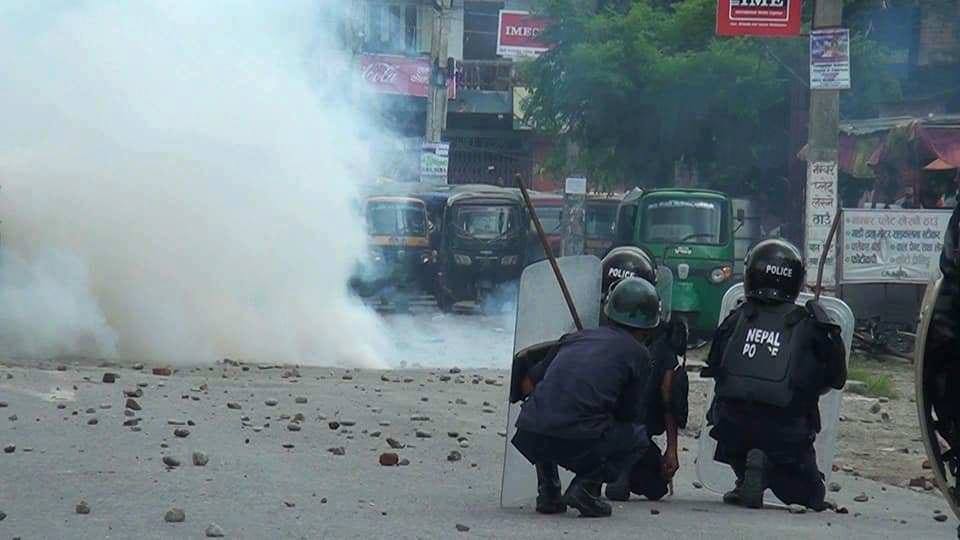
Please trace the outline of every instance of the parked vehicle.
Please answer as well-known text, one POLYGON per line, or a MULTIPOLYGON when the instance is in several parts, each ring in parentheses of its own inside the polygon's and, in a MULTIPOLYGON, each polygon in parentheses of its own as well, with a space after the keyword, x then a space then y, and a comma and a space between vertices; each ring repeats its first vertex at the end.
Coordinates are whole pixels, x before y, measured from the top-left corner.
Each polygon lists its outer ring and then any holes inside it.
POLYGON ((482 306, 500 285, 517 281, 526 263, 526 251, 528 240, 528 218, 521 195, 515 190, 483 185, 457 186, 451 192, 444 215, 439 255, 439 271, 437 275, 436 300, 441 310, 450 311, 456 302, 471 300, 482 306))
POLYGON ((601 259, 613 248, 615 239, 615 227, 620 199, 612 196, 596 195, 588 195, 586 203, 585 224, 584 253, 594 255, 601 259))
MULTIPOLYGON (((671 305, 673 316, 686 319, 692 332, 702 336, 710 335, 717 326, 722 298, 733 282, 733 270, 736 226, 734 220, 731 199, 725 194, 713 191, 688 189, 658 189, 639 193, 630 193, 620 206, 618 225, 629 226, 632 212, 633 228, 630 243, 646 249, 662 258, 660 263, 670 268, 674 277, 671 305)), ((626 230, 617 228, 618 238, 627 238, 626 230)))
MULTIPOLYGON (((562 219, 564 203, 562 195, 558 194, 531 191, 529 194, 533 205, 547 238, 548 243, 556 256, 560 256, 562 248, 562 219)), ((530 220, 529 229, 528 254, 527 260, 529 264, 545 259, 546 255, 543 247, 538 237, 532 220, 530 220)))

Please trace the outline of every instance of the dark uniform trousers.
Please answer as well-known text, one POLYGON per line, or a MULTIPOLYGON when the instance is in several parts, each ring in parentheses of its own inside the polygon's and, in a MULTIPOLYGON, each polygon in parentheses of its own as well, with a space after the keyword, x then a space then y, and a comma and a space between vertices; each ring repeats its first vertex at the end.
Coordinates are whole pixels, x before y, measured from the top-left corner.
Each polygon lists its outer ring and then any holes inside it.
POLYGON ((650 439, 648 448, 630 470, 629 484, 631 492, 639 496, 643 496, 652 501, 660 500, 668 493, 669 482, 663 478, 662 465, 662 451, 654 441, 650 439))
POLYGON ((710 432, 710 436, 717 440, 717 448, 714 457, 716 461, 730 465, 739 479, 744 477, 746 457, 749 450, 756 448, 764 451, 768 458, 767 485, 784 504, 799 504, 815 510, 824 510, 825 487, 822 474, 817 465, 812 433, 806 437, 795 436, 809 430, 807 419, 800 417, 790 420, 782 419, 779 426, 767 425, 772 423, 757 419, 763 418, 760 410, 751 415, 747 406, 725 413, 721 405, 720 419, 710 432))
POLYGON ((512 440, 513 444, 527 460, 534 464, 541 463, 554 463, 587 479, 603 482, 612 482, 617 478, 618 474, 636 461, 646 451, 649 440, 642 425, 623 422, 615 422, 597 439, 563 439, 522 430, 518 430, 512 440))

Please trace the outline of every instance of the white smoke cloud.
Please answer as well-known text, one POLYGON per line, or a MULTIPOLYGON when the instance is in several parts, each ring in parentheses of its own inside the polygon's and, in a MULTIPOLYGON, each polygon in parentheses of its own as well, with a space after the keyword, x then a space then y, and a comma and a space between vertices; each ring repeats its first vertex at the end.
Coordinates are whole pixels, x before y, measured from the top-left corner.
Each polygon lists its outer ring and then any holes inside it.
POLYGON ((0 211, 5 250, 0 270, 0 354, 37 356, 72 352, 177 363, 209 362, 225 355, 274 362, 379 366, 384 343, 376 318, 351 300, 344 285, 365 240, 350 200, 358 182, 372 178, 376 127, 369 119, 370 98, 350 85, 348 57, 336 51, 334 8, 342 2, 172 1, 156 2, 29 2, 0 4, 0 211))

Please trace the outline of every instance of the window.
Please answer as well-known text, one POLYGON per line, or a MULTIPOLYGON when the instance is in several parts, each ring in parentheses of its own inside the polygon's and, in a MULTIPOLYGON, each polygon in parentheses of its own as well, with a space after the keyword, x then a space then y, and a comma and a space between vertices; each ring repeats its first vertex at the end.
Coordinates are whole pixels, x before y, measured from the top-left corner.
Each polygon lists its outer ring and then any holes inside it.
POLYGON ((645 203, 641 212, 643 237, 645 242, 654 243, 684 243, 720 245, 722 241, 721 227, 723 223, 722 202, 702 199, 656 199, 645 203))
POLYGON ((418 5, 411 4, 371 1, 366 3, 363 15, 364 51, 372 53, 397 54, 412 55, 418 53, 418 5))

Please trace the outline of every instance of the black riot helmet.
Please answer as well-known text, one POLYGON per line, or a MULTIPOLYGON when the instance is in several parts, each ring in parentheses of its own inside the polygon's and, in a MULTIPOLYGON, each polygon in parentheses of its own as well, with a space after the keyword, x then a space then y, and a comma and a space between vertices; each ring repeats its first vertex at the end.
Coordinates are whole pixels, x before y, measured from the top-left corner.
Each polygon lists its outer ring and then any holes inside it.
POLYGON ((792 243, 779 239, 771 239, 760 242, 752 248, 746 256, 744 282, 745 295, 749 298, 772 301, 794 302, 799 295, 804 282, 805 270, 800 252, 792 243))
POLYGON ((603 311, 608 320, 633 329, 653 329, 659 325, 661 314, 661 305, 659 296, 654 286, 649 282, 643 279, 635 277, 627 277, 616 283, 604 302, 603 311))
POLYGON ((620 280, 629 277, 639 277, 656 286, 656 271, 653 259, 646 251, 634 246, 622 246, 612 250, 602 259, 602 296, 605 297, 620 280))

